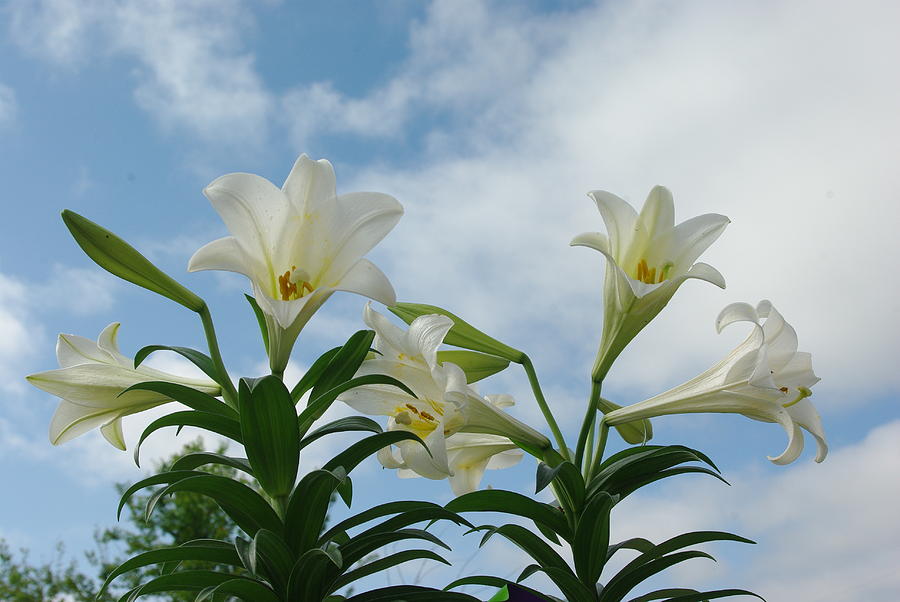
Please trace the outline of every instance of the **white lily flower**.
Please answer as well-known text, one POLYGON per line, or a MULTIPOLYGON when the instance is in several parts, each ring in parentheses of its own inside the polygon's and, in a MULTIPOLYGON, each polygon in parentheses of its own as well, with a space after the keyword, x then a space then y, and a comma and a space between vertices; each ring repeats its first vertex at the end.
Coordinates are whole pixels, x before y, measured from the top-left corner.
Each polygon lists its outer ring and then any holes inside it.
MULTIPOLYGON (((446 439, 447 461, 452 474, 448 478, 453 493, 457 496, 472 492, 478 489, 486 469, 499 469, 511 467, 521 461, 523 454, 508 438, 497 435, 480 434, 457 432, 446 439)), ((402 454, 389 447, 378 451, 378 459, 385 468, 398 469, 397 475, 401 478, 414 478, 423 476, 411 468, 404 462, 402 454)))
POLYGON ((136 384, 151 381, 164 381, 188 386, 212 395, 220 395, 220 386, 211 380, 185 378, 140 365, 136 370, 133 360, 120 353, 116 339, 120 323, 112 323, 101 332, 96 342, 79 336, 59 334, 56 351, 60 368, 26 376, 27 380, 37 387, 62 399, 50 423, 50 442, 55 445, 69 441, 99 426, 102 434, 111 444, 122 450, 126 449, 120 420, 125 416, 146 410, 173 400, 157 392, 137 390, 120 395, 123 391, 136 384))
POLYGON ((816 463, 824 460, 828 450, 820 417, 810 400, 812 386, 820 380, 813 372, 810 353, 797 352, 797 334, 768 300, 763 300, 755 307, 745 303, 734 303, 723 309, 716 322, 719 332, 727 325, 741 321, 751 322, 754 326, 748 338, 719 363, 690 381, 652 398, 608 413, 604 420, 611 425, 668 414, 695 413, 738 413, 756 420, 780 423, 787 433, 790 442, 782 454, 768 459, 777 464, 787 464, 797 459, 803 450, 802 428, 811 433, 817 443, 816 463))
MULTIPOLYGON (((471 458, 477 440, 481 459, 487 459, 485 441, 490 441, 493 455, 516 448, 515 441, 540 449, 548 447, 549 442, 546 437, 506 413, 502 408, 511 405, 508 395, 492 399, 483 397, 467 384, 464 372, 451 362, 437 363, 437 350, 453 323, 451 319, 440 315, 427 315, 416 318, 405 332, 367 305, 364 314, 364 322, 377 333, 372 345, 379 354, 363 363, 356 375, 385 374, 400 380, 415 393, 414 397, 395 387, 384 385, 368 385, 352 389, 338 398, 364 414, 389 416, 388 430, 404 430, 414 433, 426 443, 427 451, 418 442, 402 441, 397 444, 399 458, 389 449, 382 450, 378 457, 386 467, 408 469, 425 478, 440 479, 455 476, 454 465, 462 470, 473 470, 477 462, 471 458), (500 436, 496 439, 452 439, 460 432, 500 436)), ((458 487, 464 488, 464 481, 474 478, 461 475, 458 487)))
POLYGON ((374 264, 363 258, 397 223, 403 212, 401 205, 392 197, 385 194, 362 192, 336 196, 334 170, 327 160, 314 161, 301 154, 281 189, 258 175, 242 173, 228 174, 213 181, 204 191, 230 232, 230 236, 210 242, 195 253, 189 263, 188 271, 209 270, 227 270, 245 275, 251 280, 255 298, 265 317, 268 330, 270 364, 274 373, 282 373, 287 364, 291 349, 300 331, 319 307, 336 291, 354 292, 389 305, 395 303, 395 293, 388 279, 374 264))
POLYGON ((605 223, 608 236, 596 231, 575 236, 570 245, 589 247, 601 252, 607 259, 604 287, 604 322, 601 343, 592 376, 596 382, 604 378, 614 360, 639 331, 661 311, 684 281, 693 278, 708 281, 724 289, 724 277, 714 268, 704 263, 695 263, 696 259, 719 237, 729 222, 727 217, 716 214, 705 214, 675 225, 673 200, 670 190, 657 185, 650 192, 640 214, 621 198, 606 191, 593 191, 587 194, 595 201, 605 223))

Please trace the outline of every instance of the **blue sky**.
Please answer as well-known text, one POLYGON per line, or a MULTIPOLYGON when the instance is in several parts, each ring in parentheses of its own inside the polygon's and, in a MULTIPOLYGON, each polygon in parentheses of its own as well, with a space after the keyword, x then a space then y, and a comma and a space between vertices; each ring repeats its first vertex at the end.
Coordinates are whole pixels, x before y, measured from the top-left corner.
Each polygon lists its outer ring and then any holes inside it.
MULTIPOLYGON (((766 459, 785 445, 780 428, 732 416, 673 417, 656 421, 657 440, 695 445, 715 458, 734 487, 689 478, 642 493, 616 511, 620 535, 659 538, 687 529, 732 529, 760 542, 754 549, 713 548, 721 563, 673 572, 672 582, 741 585, 775 600, 894 600, 899 587, 900 529, 892 511, 900 497, 900 433, 896 264, 900 187, 896 21, 899 9, 891 2, 628 3, 552 2, 338 2, 10 1, 0 8, 0 177, 5 184, 0 242, 0 469, 9 488, 0 505, 0 536, 45 555, 59 538, 74 552, 89 546, 93 528, 114 522, 114 482, 138 479, 141 471, 94 433, 55 449, 45 435, 56 401, 25 384, 22 375, 55 367, 53 348, 59 331, 94 338, 108 322, 122 321, 120 344, 127 355, 149 343, 203 346, 201 329, 189 312, 108 276, 80 254, 58 216, 67 207, 107 225, 208 300, 216 316, 227 364, 235 375, 259 375, 266 365, 240 276, 184 272, 192 251, 226 231, 200 192, 213 178, 233 170, 258 173, 280 184, 301 151, 334 162, 340 191, 376 190, 397 196, 407 210, 402 222, 370 256, 389 275, 401 300, 441 304, 533 356, 552 406, 569 433, 577 428, 600 328, 602 260, 595 252, 567 247, 572 235, 603 227, 586 191, 607 189, 639 205, 655 183, 673 189, 679 221, 705 212, 725 213, 733 223, 703 258, 725 274, 727 290, 691 281, 614 366, 605 391, 622 403, 636 402, 690 378, 723 356, 745 332, 714 333, 714 317, 726 303, 769 298, 795 327, 822 380, 814 394, 832 449, 824 465, 814 465, 809 447, 791 467, 774 467, 766 459)), ((300 336, 292 375, 361 326, 361 297, 334 296, 300 336)), ((362 468, 356 489, 375 491, 359 505, 387 496, 450 499, 447 484, 399 480, 373 463, 362 468)), ((483 384, 484 393, 513 393, 519 417, 537 424, 539 416, 522 374, 511 370, 483 384)), ((485 483, 526 492, 532 485, 533 463, 487 475, 485 483)), ((498 543, 477 560, 500 573, 517 552, 498 543)), ((181 440, 161 434, 148 445, 146 458, 166 456, 181 440)), ((138 416, 125 429, 131 443, 150 417, 138 416)), ((475 542, 464 538, 454 554, 463 560, 474 554, 475 542)), ((306 469, 329 457, 323 448, 303 456, 306 469)), ((161 355, 157 365, 174 370, 185 367, 161 355)), ((425 574, 437 584, 456 573, 425 574)))

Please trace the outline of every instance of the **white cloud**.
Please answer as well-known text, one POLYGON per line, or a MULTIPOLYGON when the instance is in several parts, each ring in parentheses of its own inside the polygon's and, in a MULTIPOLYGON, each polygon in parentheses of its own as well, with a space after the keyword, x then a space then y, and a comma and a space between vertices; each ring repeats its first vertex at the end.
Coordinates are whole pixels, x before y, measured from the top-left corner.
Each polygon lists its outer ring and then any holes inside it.
POLYGON ((23 374, 25 363, 35 352, 43 337, 43 328, 33 320, 28 311, 28 290, 25 284, 13 278, 0 273, 0 389, 10 392, 18 392, 24 390, 23 374))
MULTIPOLYGON (((895 599, 900 580, 895 568, 900 562, 896 541, 900 534, 892 500, 900 500, 900 484, 894 476, 900 468, 900 421, 894 421, 873 429, 862 442, 834 451, 823 464, 796 464, 773 473, 751 469, 735 474, 726 474, 733 487, 699 480, 663 485, 654 494, 641 492, 621 504, 614 515, 615 540, 638 535, 658 541, 689 530, 725 529, 755 540, 760 544, 742 552, 747 566, 696 565, 677 575, 688 581, 703 579, 708 586, 743 586, 772 600, 802 600, 812 602, 835 602, 852 599, 890 602, 895 599)), ((715 555, 728 559, 731 548, 740 544, 722 543, 706 548, 715 555)))
POLYGON ((0 127, 4 127, 13 123, 17 114, 18 108, 15 92, 11 87, 0 83, 0 127))
POLYGON ((242 30, 253 26, 252 16, 238 0, 187 2, 168 0, 142 2, 131 0, 44 0, 40 2, 13 2, 9 7, 11 37, 27 52, 73 70, 96 55, 121 54, 137 61, 135 99, 138 105, 152 115, 168 130, 186 130, 204 140, 256 148, 265 140, 271 100, 255 70, 253 56, 242 48, 242 30))
POLYGON ((78 268, 54 263, 46 282, 33 284, 31 294, 41 309, 62 310, 78 315, 85 315, 107 311, 114 305, 116 290, 120 287, 119 282, 104 271, 93 268, 78 268))
MULTIPOLYGON (((348 98, 329 88, 329 107, 357 115, 372 110, 356 129, 377 133, 386 118, 393 133, 413 115, 439 110, 455 115, 445 127, 435 126, 426 135, 433 143, 413 167, 398 168, 385 161, 369 166, 346 188, 390 191, 406 205, 408 214, 379 251, 378 261, 388 270, 402 299, 441 303, 534 353, 543 369, 583 374, 593 355, 600 326, 601 256, 586 249, 567 249, 568 240, 579 232, 604 228, 585 191, 597 188, 612 190, 639 205, 653 184, 664 183, 674 190, 679 221, 707 211, 728 214, 734 222, 704 258, 724 272, 730 288, 724 293, 702 283, 689 282, 653 326, 638 338, 610 375, 614 389, 631 384, 643 396, 684 379, 718 359, 743 333, 715 336, 712 323, 718 310, 730 301, 770 298, 797 327, 802 348, 814 352, 817 371, 825 378, 816 390, 820 404, 847 406, 900 387, 892 350, 900 329, 892 320, 874 320, 900 312, 900 295, 891 274, 900 243, 895 235, 900 179, 892 165, 899 128, 900 83, 887 75, 900 44, 888 24, 897 20, 898 5, 873 2, 863 11, 838 2, 735 5, 707 1, 674 5, 605 3, 545 19, 474 1, 465 11, 439 1, 410 33, 411 56, 393 79, 363 98, 348 98), (383 103, 386 89, 410 89, 403 104, 383 103), (400 115, 378 116, 377 106, 400 115)), ((332 123, 324 108, 320 126, 332 123)))

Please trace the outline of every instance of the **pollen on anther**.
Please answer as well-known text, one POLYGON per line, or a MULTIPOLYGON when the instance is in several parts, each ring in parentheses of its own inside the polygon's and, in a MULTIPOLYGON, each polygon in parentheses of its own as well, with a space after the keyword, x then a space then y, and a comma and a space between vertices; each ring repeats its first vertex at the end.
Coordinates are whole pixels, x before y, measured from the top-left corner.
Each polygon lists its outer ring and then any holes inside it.
POLYGON ((430 421, 434 421, 436 419, 432 415, 424 411, 420 412, 421 417, 425 419, 430 421))
POLYGON ((416 407, 411 404, 408 403, 404 405, 416 415, 419 415, 419 411, 416 407))

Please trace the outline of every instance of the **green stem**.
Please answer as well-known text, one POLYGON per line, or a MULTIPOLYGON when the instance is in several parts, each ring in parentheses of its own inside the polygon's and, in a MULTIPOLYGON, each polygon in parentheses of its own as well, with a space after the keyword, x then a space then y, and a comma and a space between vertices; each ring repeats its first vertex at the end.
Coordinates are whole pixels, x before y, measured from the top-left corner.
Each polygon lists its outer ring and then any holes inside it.
POLYGON ((527 375, 536 400, 554 437, 559 448, 560 453, 566 460, 571 460, 570 454, 564 438, 554 417, 544 397, 533 365, 529 357, 523 353, 521 363, 527 375))
POLYGON ((602 385, 602 381, 592 381, 592 388, 590 397, 587 406, 580 433, 576 450, 576 456, 575 461, 577 466, 581 467, 584 459, 584 453, 588 435, 592 428, 596 412, 596 403, 600 396, 602 385))
POLYGON ((590 428, 588 434, 584 459, 585 460, 583 466, 579 467, 581 469, 583 476, 587 479, 590 467, 590 463, 589 461, 593 456, 595 436, 596 428, 595 430, 596 413, 592 416, 590 428))
POLYGON ((608 436, 610 426, 606 423, 605 418, 601 418, 599 428, 599 437, 596 452, 591 461, 587 474, 586 482, 589 482, 593 478, 595 469, 602 463, 608 436))
POLYGON ((237 411, 237 393, 225 367, 220 352, 211 314, 208 307, 205 302, 198 312, 201 319, 206 337, 211 359, 216 367, 222 381, 223 391, 222 393, 224 402, 237 411))

